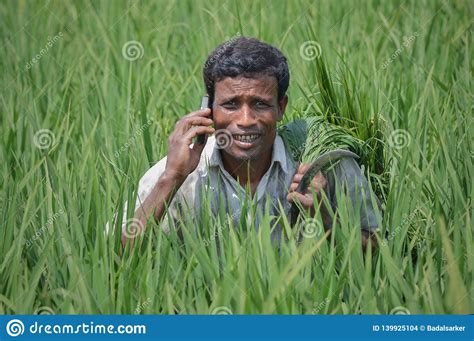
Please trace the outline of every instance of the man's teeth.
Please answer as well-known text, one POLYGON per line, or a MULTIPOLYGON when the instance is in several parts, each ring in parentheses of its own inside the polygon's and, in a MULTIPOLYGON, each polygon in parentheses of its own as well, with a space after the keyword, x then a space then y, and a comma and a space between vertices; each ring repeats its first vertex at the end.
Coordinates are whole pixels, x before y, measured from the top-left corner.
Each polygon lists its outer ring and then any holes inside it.
POLYGON ((254 141, 260 136, 258 135, 234 135, 234 139, 237 140, 241 142, 245 142, 249 143, 254 141))

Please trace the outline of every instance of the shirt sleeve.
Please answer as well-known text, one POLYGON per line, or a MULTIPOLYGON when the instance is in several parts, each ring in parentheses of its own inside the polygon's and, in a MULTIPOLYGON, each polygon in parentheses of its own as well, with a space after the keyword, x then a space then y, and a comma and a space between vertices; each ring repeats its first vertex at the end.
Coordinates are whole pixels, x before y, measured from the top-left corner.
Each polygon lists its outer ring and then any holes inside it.
POLYGON ((336 190, 345 188, 347 192, 346 198, 350 198, 353 207, 360 210, 360 217, 361 229, 369 232, 373 232, 377 231, 381 228, 377 214, 381 215, 381 209, 379 201, 377 197, 373 195, 375 203, 373 203, 371 190, 367 180, 356 161, 352 158, 343 158, 331 169, 326 173, 328 184, 328 197, 334 211, 337 207, 337 199, 336 190))

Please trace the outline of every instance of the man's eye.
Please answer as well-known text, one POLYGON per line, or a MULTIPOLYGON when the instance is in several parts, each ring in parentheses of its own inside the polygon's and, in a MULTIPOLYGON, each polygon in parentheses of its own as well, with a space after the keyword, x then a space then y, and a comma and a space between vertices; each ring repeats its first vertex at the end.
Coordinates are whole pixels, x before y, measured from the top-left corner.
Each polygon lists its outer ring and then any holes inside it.
POLYGON ((261 101, 257 101, 255 104, 257 107, 262 108, 266 108, 270 106, 266 103, 261 101))
POLYGON ((227 101, 229 102, 225 102, 222 106, 227 109, 232 109, 236 108, 236 102, 234 101, 227 101))

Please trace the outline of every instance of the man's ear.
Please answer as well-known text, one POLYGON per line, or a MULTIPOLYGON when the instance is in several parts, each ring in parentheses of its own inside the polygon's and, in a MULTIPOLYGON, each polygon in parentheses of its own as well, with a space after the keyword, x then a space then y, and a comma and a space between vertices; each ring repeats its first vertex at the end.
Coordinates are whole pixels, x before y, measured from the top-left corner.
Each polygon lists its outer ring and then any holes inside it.
POLYGON ((282 119, 288 103, 288 96, 286 95, 279 101, 278 106, 279 108, 278 112, 277 121, 281 121, 282 119))

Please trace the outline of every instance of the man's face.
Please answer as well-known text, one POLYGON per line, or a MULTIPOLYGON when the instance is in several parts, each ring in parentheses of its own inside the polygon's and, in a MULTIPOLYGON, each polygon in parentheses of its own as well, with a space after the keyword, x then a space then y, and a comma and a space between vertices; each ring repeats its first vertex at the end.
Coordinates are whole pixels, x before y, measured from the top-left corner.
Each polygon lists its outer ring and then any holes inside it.
POLYGON ((278 102, 278 84, 275 77, 263 75, 255 78, 246 78, 241 76, 233 78, 228 77, 216 83, 215 88, 213 108, 213 118, 216 130, 225 129, 233 136, 233 142, 228 148, 221 150, 237 160, 244 161, 261 159, 272 147, 276 134, 276 123, 282 119, 288 100, 286 96, 278 102))

